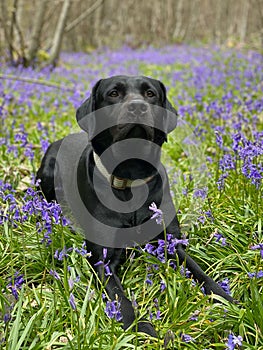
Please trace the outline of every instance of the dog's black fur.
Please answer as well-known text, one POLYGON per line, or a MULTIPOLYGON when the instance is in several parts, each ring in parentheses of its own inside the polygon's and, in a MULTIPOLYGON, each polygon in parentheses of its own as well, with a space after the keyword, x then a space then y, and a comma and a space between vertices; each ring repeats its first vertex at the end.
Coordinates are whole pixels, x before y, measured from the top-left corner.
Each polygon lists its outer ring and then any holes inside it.
MULTIPOLYGON (((169 209, 173 207, 166 175, 164 185, 156 169, 160 166, 160 153, 156 154, 156 167, 142 160, 136 159, 127 160, 116 167, 113 174, 121 178, 136 179, 154 177, 148 182, 149 190, 149 197, 144 205, 140 209, 130 213, 114 213, 100 203, 93 189, 93 180, 92 176, 95 166, 94 162, 93 151, 99 156, 112 144, 128 138, 139 138, 149 140, 161 147, 166 140, 167 135, 176 125, 176 118, 177 114, 175 110, 166 98, 166 89, 160 81, 144 77, 115 76, 107 79, 102 79, 95 85, 89 98, 77 109, 77 122, 89 133, 90 143, 83 153, 78 166, 78 186, 85 205, 101 220, 110 225, 117 227, 129 227, 139 225, 150 219, 152 214, 149 210, 149 206, 153 201, 159 206, 164 194, 162 188, 164 189, 169 209), (112 106, 116 120, 116 125, 96 134, 96 126, 87 116, 91 113, 107 106, 112 106), (153 113, 152 106, 159 106, 170 112, 168 124, 161 130, 154 127, 157 116, 153 113), (134 118, 144 119, 146 125, 140 124, 134 124, 134 118), (86 116, 87 120, 82 124, 86 116)), ((117 295, 120 302, 123 326, 125 330, 134 322, 135 316, 131 301, 126 298, 116 271, 123 252, 122 248, 107 248, 107 260, 112 273, 106 286, 106 291, 111 300, 115 300, 117 295)), ((48 201, 56 200, 54 184, 54 171, 57 153, 62 142, 62 140, 52 143, 46 153, 36 177, 41 180, 40 185, 45 196, 48 201)), ((207 294, 214 293, 232 302, 232 298, 214 281, 206 275, 195 261, 186 254, 183 245, 178 245, 176 251, 180 263, 186 262, 186 266, 191 272, 194 278, 202 284, 207 294)), ((103 258, 103 246, 87 241, 87 247, 92 253, 90 261, 99 278, 102 279, 104 274, 103 266, 95 264, 103 258)), ((166 230, 176 238, 180 238, 180 227, 174 210, 173 218, 166 230)), ((156 336, 156 332, 150 322, 143 320, 138 324, 138 330, 146 333, 152 336, 156 336)), ((131 197, 131 188, 124 189, 113 189, 114 196, 123 201, 128 201, 131 197)), ((109 163, 119 155, 112 153, 109 163)), ((164 239, 164 234, 160 233, 155 239, 164 239)))

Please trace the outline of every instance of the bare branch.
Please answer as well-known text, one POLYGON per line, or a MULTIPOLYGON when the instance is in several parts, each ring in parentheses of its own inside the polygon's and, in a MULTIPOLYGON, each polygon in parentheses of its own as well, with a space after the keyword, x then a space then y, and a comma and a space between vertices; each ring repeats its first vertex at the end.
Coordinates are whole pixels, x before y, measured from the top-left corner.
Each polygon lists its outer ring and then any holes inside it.
POLYGON ((79 16, 74 20, 66 26, 65 30, 65 34, 66 33, 70 31, 74 28, 82 21, 88 16, 92 14, 97 8, 103 4, 104 0, 97 0, 93 5, 86 10, 79 16))
POLYGON ((0 74, 0 80, 10 80, 19 81, 27 83, 34 84, 42 85, 54 88, 60 89, 66 91, 75 92, 76 90, 73 86, 71 87, 66 86, 59 84, 47 81, 40 79, 36 79, 23 77, 19 77, 12 75, 10 75, 0 74))

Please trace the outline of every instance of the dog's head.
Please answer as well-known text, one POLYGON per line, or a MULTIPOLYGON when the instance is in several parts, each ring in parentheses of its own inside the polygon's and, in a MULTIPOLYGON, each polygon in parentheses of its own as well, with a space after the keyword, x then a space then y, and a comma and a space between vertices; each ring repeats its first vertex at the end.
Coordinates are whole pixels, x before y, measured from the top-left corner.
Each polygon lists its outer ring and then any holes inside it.
MULTIPOLYGON (((88 132, 89 138, 94 150, 99 156, 107 149, 113 145, 116 145, 112 152, 112 157, 117 157, 123 147, 121 141, 129 139, 140 139, 148 141, 147 145, 152 143, 160 147, 167 138, 167 134, 176 127, 177 117, 176 111, 167 99, 165 86, 160 81, 142 76, 115 76, 110 78, 99 80, 93 88, 90 97, 81 105, 77 111, 77 120, 81 128, 88 132)), ((116 176, 127 177, 137 177, 136 169, 142 167, 147 173, 151 167, 147 166, 144 161, 132 160, 126 161, 125 166, 116 168, 116 176), (129 170, 132 166, 133 170, 131 175, 129 170)), ((141 152, 148 153, 149 157, 155 157, 159 160, 160 154, 151 154, 151 147, 141 147, 141 152)), ((139 144, 135 141, 134 145, 139 144)))

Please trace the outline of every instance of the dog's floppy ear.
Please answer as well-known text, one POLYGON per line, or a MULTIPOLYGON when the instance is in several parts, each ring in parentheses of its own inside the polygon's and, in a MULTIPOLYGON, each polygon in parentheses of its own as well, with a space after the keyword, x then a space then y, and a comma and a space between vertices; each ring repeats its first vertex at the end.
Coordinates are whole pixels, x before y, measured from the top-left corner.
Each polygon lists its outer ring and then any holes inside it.
POLYGON ((94 112, 96 108, 95 104, 96 98, 96 93, 102 79, 97 82, 93 88, 89 98, 85 100, 77 110, 76 113, 76 118, 79 125, 82 129, 90 134, 92 134, 95 125, 91 125, 94 123, 94 117, 92 112, 94 112), (89 114, 91 118, 84 118, 88 116, 89 116, 89 114))
POLYGON ((163 105, 162 107, 166 109, 166 123, 165 127, 166 133, 168 133, 175 129, 177 122, 178 114, 176 110, 171 104, 167 98, 166 88, 165 87, 163 83, 159 81, 161 88, 163 92, 164 99, 163 100, 163 105))

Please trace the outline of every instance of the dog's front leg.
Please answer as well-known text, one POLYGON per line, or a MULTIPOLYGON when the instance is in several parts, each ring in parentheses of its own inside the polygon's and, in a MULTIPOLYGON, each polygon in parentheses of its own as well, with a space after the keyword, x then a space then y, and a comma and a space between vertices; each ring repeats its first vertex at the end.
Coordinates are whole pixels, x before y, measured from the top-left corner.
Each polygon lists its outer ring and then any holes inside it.
POLYGON ((189 269, 193 276, 195 280, 196 280, 201 284, 202 284, 205 290, 206 294, 210 294, 213 293, 222 297, 231 302, 234 302, 233 298, 224 291, 213 279, 206 275, 199 265, 186 253, 182 245, 180 244, 179 243, 176 249, 180 264, 186 263, 186 267, 189 269))
MULTIPOLYGON (((93 255, 90 261, 93 268, 99 279, 104 286, 105 284, 105 289, 110 300, 113 301, 117 300, 120 304, 120 310, 122 318, 121 321, 123 325, 124 330, 131 326, 135 319, 135 312, 131 302, 125 295, 121 282, 117 274, 117 269, 120 256, 120 249, 108 249, 107 256, 109 263, 106 263, 108 267, 106 271, 104 263, 97 263, 103 260, 103 255, 102 248, 98 255, 98 246, 93 251, 93 255)), ((157 334, 150 322, 144 320, 137 323, 137 327, 138 328, 134 327, 138 332, 142 332, 151 335, 149 336, 157 337, 157 334)))

